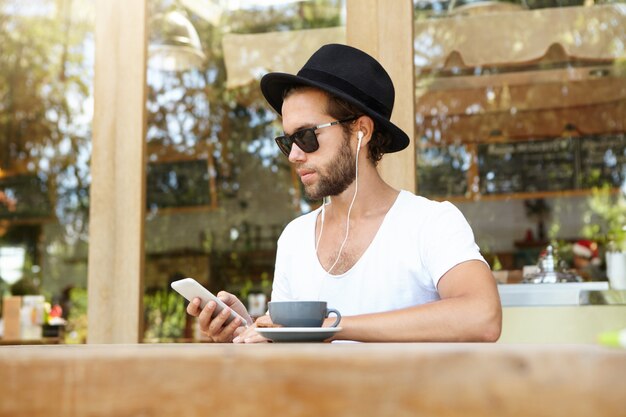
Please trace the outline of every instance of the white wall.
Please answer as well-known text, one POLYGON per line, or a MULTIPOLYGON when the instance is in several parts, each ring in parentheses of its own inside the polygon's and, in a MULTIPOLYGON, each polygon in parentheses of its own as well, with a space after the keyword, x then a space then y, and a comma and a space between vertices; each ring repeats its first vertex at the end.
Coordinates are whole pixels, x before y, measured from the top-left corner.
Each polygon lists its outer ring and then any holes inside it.
MULTIPOLYGON (((506 252, 515 250, 514 241, 524 239, 527 229, 531 229, 536 239, 538 238, 536 222, 526 216, 523 198, 495 201, 481 201, 455 204, 464 214, 472 227, 477 241, 483 252, 506 252)), ((551 213, 546 225, 546 233, 548 238, 559 238, 566 239, 580 237, 584 215, 588 210, 587 197, 562 197, 560 198, 546 198, 546 202, 551 209, 551 213)))

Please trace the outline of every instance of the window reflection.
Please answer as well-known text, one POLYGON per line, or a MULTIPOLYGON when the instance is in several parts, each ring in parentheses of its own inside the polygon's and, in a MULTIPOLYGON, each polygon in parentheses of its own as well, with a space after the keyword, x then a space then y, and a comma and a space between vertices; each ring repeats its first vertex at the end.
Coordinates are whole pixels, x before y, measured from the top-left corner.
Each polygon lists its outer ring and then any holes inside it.
MULTIPOLYGON (((265 102, 258 87, 258 78, 269 70, 290 71, 301 66, 310 53, 324 43, 335 42, 345 43, 344 2, 336 0, 319 1, 239 2, 179 2, 198 34, 206 59, 201 67, 174 73, 148 67, 147 193, 145 295, 145 339, 153 341, 192 336, 192 327, 182 309, 171 315, 166 309, 174 305, 184 305, 182 298, 168 289, 170 281, 187 276, 192 276, 212 291, 226 290, 238 295, 246 304, 260 300, 248 295, 263 294, 269 299, 277 239, 285 224, 299 214, 316 206, 317 202, 305 200, 297 177, 273 140, 281 128, 276 115, 265 102)), ((152 1, 150 15, 154 16, 180 6, 172 2, 152 1)))
MULTIPOLYGON (((0 295, 44 295, 48 303, 69 305, 70 288, 85 288, 87 283, 87 233, 90 177, 93 59, 93 2, 86 0, 61 1, 45 0, 30 1, 2 0, 0 4, 0 190, 0 275, 0 295)), ((73 314, 80 320, 69 322, 68 329, 70 339, 76 335, 73 331, 82 324, 85 312, 75 308, 73 314)), ((66 308, 62 315, 67 319, 71 309, 66 308)))
POLYGON ((471 222, 481 248, 492 259, 497 255, 505 268, 520 268, 536 256, 549 239, 559 244, 567 256, 573 242, 582 237, 590 238, 606 247, 610 232, 605 227, 589 228, 591 219, 598 220, 597 194, 607 192, 615 196, 623 185, 626 162, 625 134, 626 130, 626 68, 623 62, 626 55, 626 16, 623 2, 543 1, 416 1, 415 6, 416 123, 418 139, 417 160, 418 192, 429 197, 453 200, 471 222), (526 210, 527 203, 541 198, 546 208, 540 219, 526 210), (459 153, 466 154, 471 164, 459 170, 459 153))

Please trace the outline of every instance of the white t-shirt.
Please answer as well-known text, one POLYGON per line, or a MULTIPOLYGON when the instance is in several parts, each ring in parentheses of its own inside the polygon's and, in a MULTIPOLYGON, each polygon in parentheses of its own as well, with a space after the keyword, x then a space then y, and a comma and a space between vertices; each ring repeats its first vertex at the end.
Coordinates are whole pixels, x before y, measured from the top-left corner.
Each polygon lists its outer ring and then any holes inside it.
POLYGON ((315 224, 319 209, 295 219, 286 226, 278 241, 277 256, 271 301, 298 300, 327 300, 329 308, 336 308, 345 316, 388 311, 431 302, 439 299, 437 285, 440 278, 455 265, 468 260, 484 260, 475 242, 471 228, 460 211, 449 202, 435 202, 402 190, 382 223, 372 242, 353 267, 342 275, 330 275, 322 268, 315 251, 315 224))

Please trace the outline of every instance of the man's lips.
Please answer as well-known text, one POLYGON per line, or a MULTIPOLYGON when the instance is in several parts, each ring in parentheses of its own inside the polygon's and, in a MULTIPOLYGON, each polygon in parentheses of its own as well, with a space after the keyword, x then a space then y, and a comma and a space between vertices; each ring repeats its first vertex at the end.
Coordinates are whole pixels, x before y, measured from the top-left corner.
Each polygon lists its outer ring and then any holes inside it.
POLYGON ((314 170, 310 169, 298 169, 297 172, 300 177, 302 182, 305 184, 313 180, 313 178, 316 172, 314 170))

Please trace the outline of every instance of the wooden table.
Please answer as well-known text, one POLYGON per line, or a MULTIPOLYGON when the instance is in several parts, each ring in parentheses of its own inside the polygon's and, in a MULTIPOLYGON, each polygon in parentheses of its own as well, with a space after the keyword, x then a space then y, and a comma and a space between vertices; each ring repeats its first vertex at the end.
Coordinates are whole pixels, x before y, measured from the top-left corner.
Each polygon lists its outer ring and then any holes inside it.
POLYGON ((279 344, 257 345, 172 344, 168 345, 77 345, 0 347, 0 416, 64 416, 185 416, 387 416, 569 416, 626 416, 626 351, 589 345, 423 344, 279 344))
POLYGON ((61 343, 61 338, 56 337, 52 338, 48 337, 46 338, 26 340, 9 340, 0 338, 0 346, 3 345, 44 345, 57 344, 61 343))

